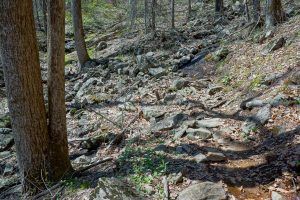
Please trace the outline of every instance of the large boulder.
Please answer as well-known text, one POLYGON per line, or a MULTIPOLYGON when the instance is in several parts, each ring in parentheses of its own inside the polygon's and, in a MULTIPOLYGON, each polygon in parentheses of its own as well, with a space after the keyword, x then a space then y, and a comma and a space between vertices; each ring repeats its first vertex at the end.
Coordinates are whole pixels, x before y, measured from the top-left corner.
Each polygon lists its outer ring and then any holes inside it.
POLYGON ((90 200, 141 200, 145 198, 143 198, 138 196, 136 192, 136 191, 133 190, 133 187, 131 187, 126 183, 118 179, 114 178, 100 178, 98 182, 98 185, 94 190, 90 196, 90 200))
POLYGON ((223 200, 227 199, 227 197, 224 189, 223 188, 221 183, 205 182, 204 182, 190 186, 181 192, 180 193, 177 199, 178 200, 223 200))

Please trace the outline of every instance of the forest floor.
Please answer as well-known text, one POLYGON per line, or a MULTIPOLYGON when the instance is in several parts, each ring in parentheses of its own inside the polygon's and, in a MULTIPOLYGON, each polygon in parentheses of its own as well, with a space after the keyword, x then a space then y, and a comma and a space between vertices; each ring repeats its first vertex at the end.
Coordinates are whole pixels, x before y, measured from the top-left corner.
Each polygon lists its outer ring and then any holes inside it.
MULTIPOLYGON (((225 18, 217 23, 212 20, 213 16, 208 14, 202 17, 183 24, 173 31, 159 31, 155 34, 141 35, 136 32, 129 34, 120 34, 115 30, 99 35, 89 32, 87 42, 91 56, 99 60, 98 64, 90 62, 80 70, 77 66, 76 55, 71 48, 70 53, 66 55, 66 101, 70 158, 75 169, 80 169, 107 158, 111 160, 95 166, 85 171, 78 177, 63 180, 61 185, 52 190, 50 185, 48 194, 38 198, 75 199, 165 199, 183 199, 300 199, 300 15, 293 16, 270 32, 241 25, 241 16, 235 15, 233 10, 228 8, 225 18)), ((13 199, 20 198, 20 190, 15 153, 8 115, 7 101, 4 94, 4 84, 0 83, 0 116, 0 183, 1 199, 13 199)), ((41 52, 42 68, 42 76, 46 83, 45 53, 41 52)))

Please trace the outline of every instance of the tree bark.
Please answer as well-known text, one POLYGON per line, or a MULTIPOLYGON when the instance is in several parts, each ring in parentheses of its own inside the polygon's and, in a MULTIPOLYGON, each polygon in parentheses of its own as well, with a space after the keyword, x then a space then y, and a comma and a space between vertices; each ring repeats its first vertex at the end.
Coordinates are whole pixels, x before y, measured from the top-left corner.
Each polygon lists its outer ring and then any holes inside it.
POLYGON ((155 32, 156 28, 156 10, 155 12, 156 6, 156 0, 152 0, 151 3, 151 31, 154 32, 155 32))
POLYGON ((50 173, 49 175, 51 179, 55 181, 59 180, 69 172, 72 168, 69 160, 68 151, 66 120, 65 95, 64 65, 65 45, 65 5, 64 0, 48 0, 48 71, 48 108, 49 123, 48 127, 50 139, 49 150, 50 173))
POLYGON ((80 66, 83 67, 84 65, 90 58, 87 51, 86 46, 86 44, 84 38, 84 34, 82 18, 81 5, 81 0, 72 0, 72 9, 73 27, 74 31, 75 43, 77 53, 80 66))
POLYGON ((135 23, 137 10, 137 0, 129 0, 130 14, 129 13, 130 24, 130 28, 132 31, 135 27, 135 23))
POLYGON ((47 36, 47 0, 41 0, 43 15, 43 24, 45 33, 47 36))
POLYGON ((215 0, 215 12, 216 16, 220 16, 223 15, 224 6, 223 1, 224 0, 215 0))
POLYGON ((32 0, 2 0, 0 3, 0 57, 2 60, 2 64, 4 71, 6 88, 10 113, 12 120, 12 128, 14 133, 14 137, 20 174, 24 191, 37 192, 38 187, 43 188, 47 170, 47 159, 49 136, 48 138, 46 112, 43 97, 42 81, 41 77, 36 36, 34 22, 32 0))
POLYGON ((252 13, 253 17, 253 21, 255 22, 258 22, 260 19, 260 15, 261 9, 260 0, 255 0, 251 1, 253 2, 253 15, 252 13))
POLYGON ((145 32, 148 33, 149 33, 150 29, 149 28, 150 24, 149 19, 149 4, 148 0, 144 0, 144 16, 145 32))
POLYGON ((39 17, 39 13, 38 9, 39 11, 38 0, 34 0, 34 11, 35 9, 37 23, 39 30, 42 30, 41 25, 40 19, 39 17))
POLYGON ((175 29, 175 0, 171 0, 171 28, 174 29, 175 29))
POLYGON ((192 13, 191 4, 191 0, 188 0, 188 8, 187 19, 189 20, 191 17, 191 11, 192 13))
POLYGON ((266 28, 267 30, 270 29, 277 24, 282 23, 284 20, 284 13, 282 7, 281 0, 267 0, 266 3, 266 28))

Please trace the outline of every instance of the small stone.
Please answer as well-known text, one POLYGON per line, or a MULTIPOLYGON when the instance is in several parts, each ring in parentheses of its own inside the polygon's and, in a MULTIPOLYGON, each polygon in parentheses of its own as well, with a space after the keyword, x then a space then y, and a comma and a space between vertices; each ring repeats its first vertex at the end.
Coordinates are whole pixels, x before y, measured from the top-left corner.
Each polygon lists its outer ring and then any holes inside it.
POLYGON ((179 90, 187 86, 188 86, 189 82, 187 80, 183 79, 178 79, 174 81, 173 82, 171 86, 171 87, 177 90, 179 90))
POLYGON ((14 169, 13 165, 10 164, 6 164, 4 169, 3 176, 12 175, 14 171, 14 169))
POLYGON ((162 76, 166 75, 166 69, 162 68, 163 67, 159 67, 157 68, 149 68, 148 70, 150 75, 156 78, 160 78, 162 76))
POLYGON ((91 158, 88 157, 84 155, 81 156, 77 158, 73 161, 75 164, 87 164, 91 162, 91 158))
POLYGON ((14 143, 13 135, 11 134, 0 134, 0 151, 4 151, 11 147, 14 143))
POLYGON ((212 119, 208 119, 200 120, 196 121, 196 127, 210 128, 214 128, 218 127, 222 125, 222 123, 219 118, 210 118, 212 119))
POLYGON ((180 125, 179 123, 184 119, 185 115, 182 113, 177 113, 179 114, 174 114, 174 115, 157 122, 153 123, 151 126, 151 128, 152 132, 163 131, 170 130, 174 128, 179 125, 180 125))
POLYGON ((200 153, 195 156, 194 157, 195 161, 198 163, 200 163, 208 161, 207 156, 203 155, 205 154, 200 153))

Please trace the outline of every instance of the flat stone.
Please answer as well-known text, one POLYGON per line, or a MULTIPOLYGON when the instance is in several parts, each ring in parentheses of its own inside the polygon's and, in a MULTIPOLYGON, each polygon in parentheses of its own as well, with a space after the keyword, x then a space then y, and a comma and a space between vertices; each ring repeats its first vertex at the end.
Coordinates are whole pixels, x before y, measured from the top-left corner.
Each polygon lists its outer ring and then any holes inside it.
POLYGON ((208 161, 207 156, 201 153, 197 154, 195 157, 194 155, 194 160, 198 163, 207 162, 208 161))
POLYGON ((148 70, 150 75, 156 78, 158 78, 162 76, 166 75, 166 71, 167 73, 166 69, 162 68, 163 67, 159 67, 157 68, 149 68, 148 70))
POLYGON ((163 131, 170 130, 174 128, 179 125, 179 123, 183 120, 185 115, 182 113, 177 113, 179 114, 174 114, 174 115, 157 122, 151 124, 151 128, 152 132, 163 131))
POLYGON ((150 106, 148 107, 143 107, 142 109, 143 115, 145 119, 150 120, 152 117, 156 118, 162 116, 166 113, 163 109, 162 107, 158 106, 150 106))
POLYGON ((189 139, 204 139, 202 140, 208 139, 212 137, 212 135, 211 131, 205 128, 198 128, 196 129, 190 128, 189 127, 186 131, 187 134, 189 139))
POLYGON ((202 182, 194 185, 192 185, 180 192, 178 197, 177 200, 223 200, 227 199, 227 197, 223 187, 221 183, 206 182, 202 182))
POLYGON ((196 127, 210 128, 214 128, 218 127, 222 125, 222 123, 219 118, 213 118, 209 119, 205 119, 196 121, 196 127))

